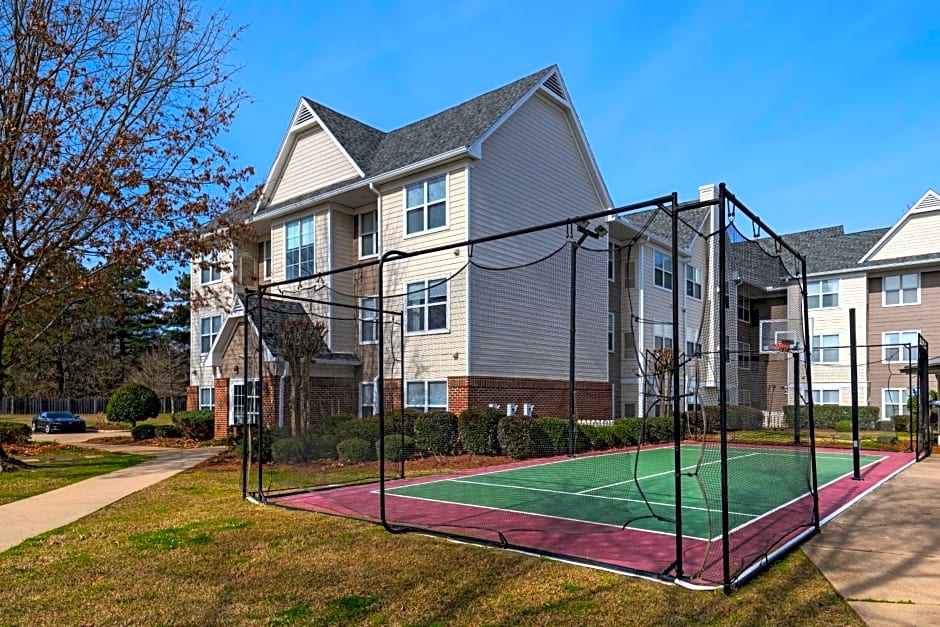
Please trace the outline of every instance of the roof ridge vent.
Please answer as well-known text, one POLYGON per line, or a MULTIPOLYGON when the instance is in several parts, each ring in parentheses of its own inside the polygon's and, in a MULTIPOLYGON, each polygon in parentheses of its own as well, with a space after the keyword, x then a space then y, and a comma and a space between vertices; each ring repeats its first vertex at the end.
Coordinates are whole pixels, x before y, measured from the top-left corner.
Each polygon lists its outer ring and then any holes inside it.
POLYGON ((292 125, 294 127, 304 124, 314 118, 314 113, 310 108, 303 103, 301 103, 295 115, 292 125))
POLYGON ((557 72, 553 72, 550 76, 543 81, 543 86, 563 100, 567 100, 567 98, 557 72))

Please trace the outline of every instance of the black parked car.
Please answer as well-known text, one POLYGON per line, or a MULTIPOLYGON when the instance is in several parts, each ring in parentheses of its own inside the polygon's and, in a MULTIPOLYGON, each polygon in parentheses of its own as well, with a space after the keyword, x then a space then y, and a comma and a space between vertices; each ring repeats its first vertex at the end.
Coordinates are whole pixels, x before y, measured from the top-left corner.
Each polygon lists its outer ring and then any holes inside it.
POLYGON ((86 424, 84 420, 70 412, 66 411, 47 411, 35 416, 32 421, 32 428, 33 432, 43 431, 46 433, 71 431, 78 432, 86 432, 86 424))

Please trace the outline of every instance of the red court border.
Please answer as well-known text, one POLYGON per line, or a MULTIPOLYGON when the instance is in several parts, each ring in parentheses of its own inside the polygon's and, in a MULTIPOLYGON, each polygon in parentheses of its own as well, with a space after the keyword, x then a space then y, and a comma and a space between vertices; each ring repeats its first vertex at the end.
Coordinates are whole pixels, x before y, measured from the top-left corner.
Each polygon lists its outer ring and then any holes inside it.
MULTIPOLYGON (((391 527, 402 526, 410 529, 459 536, 488 543, 504 544, 516 549, 586 561, 596 565, 668 579, 675 575, 675 536, 646 530, 628 529, 580 521, 420 499, 410 498, 386 498, 386 520, 391 527)), ((807 523, 813 505, 808 495, 779 508, 779 515, 763 517, 730 533, 732 573, 739 573, 811 527, 807 523), (752 540, 769 536, 779 539, 771 548, 752 540)), ((380 522, 379 484, 370 484, 325 489, 268 499, 268 504, 380 522)), ((854 481, 849 474, 819 488, 820 519, 824 523, 915 460, 912 453, 865 451, 862 453, 883 458, 861 469, 861 481, 854 481)), ((720 585, 722 574, 721 540, 710 544, 701 540, 683 537, 684 580, 690 583, 711 586, 720 585)), ((566 456, 528 460, 495 466, 408 479, 386 481, 387 488, 421 484, 451 478, 564 461, 566 456)), ((817 453, 852 454, 845 449, 817 448, 817 453)), ((602 451, 601 455, 628 451, 602 451)))

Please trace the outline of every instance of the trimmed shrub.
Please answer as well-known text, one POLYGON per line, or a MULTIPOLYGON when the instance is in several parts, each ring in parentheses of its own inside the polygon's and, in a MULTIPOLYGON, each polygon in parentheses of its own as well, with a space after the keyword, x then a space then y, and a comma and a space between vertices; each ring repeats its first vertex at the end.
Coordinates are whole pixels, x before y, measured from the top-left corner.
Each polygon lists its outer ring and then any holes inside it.
POLYGON ((425 414, 416 417, 414 423, 414 436, 416 449, 436 455, 449 455, 455 452, 457 443, 457 418, 454 414, 445 411, 425 414))
POLYGON ((302 463, 308 461, 308 443, 301 438, 285 438, 276 440, 272 444, 272 458, 274 462, 283 463, 302 463))
POLYGON ((0 444, 27 444, 31 437, 31 429, 29 425, 8 421, 0 421, 0 444))
POLYGON ((337 437, 329 434, 324 435, 311 438, 307 441, 307 455, 310 460, 329 459, 337 459, 337 445, 339 441, 337 437))
MULTIPOLYGON (((825 405, 815 404, 814 409, 814 420, 817 428, 833 428, 835 423, 841 420, 852 420, 852 406, 834 405, 825 405)), ((875 429, 879 420, 879 408, 870 406, 859 406, 859 423, 860 429, 875 429)), ((785 426, 793 428, 793 405, 784 405, 785 426)), ((801 406, 801 423, 805 426, 807 419, 807 411, 805 406, 801 406)))
POLYGON ((402 433, 413 438, 415 434, 415 423, 418 418, 424 415, 424 412, 411 408, 405 408, 403 416, 400 409, 386 411, 386 433, 402 433))
POLYGON ((672 417, 654 417, 646 419, 646 424, 645 443, 659 443, 672 442, 674 439, 673 432, 674 421, 672 417))
POLYGON ((538 437, 534 435, 536 430, 540 430, 536 422, 530 418, 523 416, 504 416, 499 421, 497 430, 499 445, 504 454, 517 459, 523 459, 538 456, 537 446, 538 437))
POLYGON ((156 431, 154 425, 136 425, 131 430, 131 435, 134 440, 142 440, 154 438, 156 435, 156 431))
POLYGON ((852 420, 841 420, 834 423, 833 426, 834 429, 839 432, 852 432, 852 420))
POLYGON ((498 424, 502 414, 496 409, 485 407, 470 407, 462 412, 458 419, 458 432, 464 451, 471 454, 498 455, 500 451, 498 436, 498 424))
POLYGON ((208 410, 196 410, 198 411, 180 412, 173 415, 172 419, 173 423, 181 432, 184 437, 195 440, 204 441, 212 439, 214 435, 214 416, 212 411, 208 410))
MULTIPOLYGON (((763 430, 763 411, 752 407, 736 405, 727 405, 727 430, 763 430)), ((704 406, 705 417, 708 422, 708 433, 716 433, 720 431, 720 414, 718 405, 704 406)), ((696 425, 700 432, 702 425, 696 425)))
POLYGON ((334 434, 341 425, 350 421, 359 419, 357 417, 351 414, 342 414, 337 414, 327 417, 324 422, 324 433, 329 434, 334 434))
MULTIPOLYGON (((545 417, 537 419, 537 424, 545 434, 552 448, 553 454, 558 455, 568 454, 569 421, 565 418, 545 417)), ((575 452, 579 453, 591 450, 591 443, 589 438, 583 429, 584 425, 576 425, 575 432, 575 452)))
POLYGON ((179 428, 174 425, 159 425, 154 427, 155 437, 166 438, 181 438, 183 434, 179 428))
MULTIPOLYGON (((262 434, 261 443, 262 452, 261 459, 262 463, 267 463, 272 461, 272 434, 270 429, 265 429, 262 434)), ((250 457, 250 461, 257 463, 259 461, 257 432, 253 429, 251 435, 249 447, 250 457)), ((244 451, 245 436, 242 434, 235 438, 235 442, 233 451, 238 458, 242 458, 244 451)))
POLYGON ((904 415, 896 415, 891 418, 894 425, 894 429, 896 433, 909 433, 911 428, 910 416, 904 415))
POLYGON ((643 425, 643 418, 626 418, 616 420, 613 427, 616 436, 624 446, 635 446, 639 444, 643 425))
POLYGON ((337 437, 339 441, 351 439, 357 439, 364 440, 370 444, 378 440, 380 433, 378 417, 369 417, 371 418, 354 419, 341 422, 335 425, 329 434, 337 437))
POLYGON ((577 424, 576 429, 582 433, 587 441, 590 450, 599 450, 598 441, 598 433, 594 425, 585 425, 577 424))
POLYGON ((133 429, 137 422, 157 417, 160 409, 159 400, 155 392, 149 388, 139 383, 128 383, 119 387, 112 395, 107 404, 106 415, 109 422, 130 422, 133 429))
POLYGON ((342 440, 337 445, 337 450, 341 463, 354 464, 370 461, 374 461, 376 457, 374 448, 372 442, 359 438, 352 437, 342 440))
POLYGON ((596 441, 595 449, 600 450, 605 450, 618 447, 622 445, 613 425, 597 425, 595 428, 597 440, 596 441))
MULTIPOLYGON (((404 436, 400 434, 391 434, 384 437, 384 454, 387 461, 399 462, 409 459, 414 453, 415 447, 413 438, 409 436, 404 436)), ((381 440, 375 443, 376 454, 378 452, 381 440)))

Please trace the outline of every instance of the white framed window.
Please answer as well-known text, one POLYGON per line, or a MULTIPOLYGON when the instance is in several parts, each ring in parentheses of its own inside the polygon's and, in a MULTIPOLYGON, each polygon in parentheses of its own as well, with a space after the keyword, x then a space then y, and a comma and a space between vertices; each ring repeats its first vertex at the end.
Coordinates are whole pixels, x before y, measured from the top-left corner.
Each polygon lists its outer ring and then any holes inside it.
POLYGON ((672 290, 673 278, 673 260, 671 256, 654 249, 653 254, 654 278, 654 285, 668 290, 672 290))
POLYGON ((738 404, 744 406, 750 406, 752 402, 751 391, 746 389, 742 389, 738 391, 738 404))
POLYGON ((608 246, 608 278, 609 282, 614 282, 616 278, 615 270, 616 266, 615 261, 615 247, 613 243, 609 241, 608 246))
POLYGON ((448 279, 432 279, 406 284, 406 332, 412 334, 417 333, 446 331, 448 327, 448 279))
POLYGON ((377 297, 372 296, 368 297, 363 297, 359 299, 359 306, 364 309, 359 309, 359 344, 373 344, 377 343, 377 328, 378 312, 374 310, 377 309, 377 297))
POLYGON ((359 415, 364 418, 373 416, 375 413, 375 382, 366 382, 360 384, 360 410, 359 415))
POLYGON ((200 353, 205 354, 209 353, 221 328, 222 322, 222 315, 213 315, 215 316, 204 317, 200 319, 200 353))
POLYGON ((839 279, 828 279, 830 280, 807 281, 807 299, 809 309, 830 308, 835 308, 839 307, 839 279))
POLYGON ((359 245, 359 258, 375 257, 378 253, 378 224, 377 211, 372 211, 358 215, 359 245))
POLYGON ((286 279, 294 279, 311 275, 315 273, 314 234, 315 221, 313 216, 307 216, 287 223, 285 230, 286 235, 285 260, 286 279))
POLYGON ((615 350, 615 335, 616 329, 615 314, 612 312, 608 312, 607 341, 608 352, 612 354, 615 350))
POLYGON ((200 284, 205 285, 221 281, 221 270, 219 266, 218 255, 214 253, 200 262, 200 284))
POLYGON ((883 354, 883 363, 909 363, 913 358, 910 350, 918 345, 918 339, 919 331, 910 331, 888 332, 882 334, 883 354))
POLYGON ((261 269, 262 279, 270 279, 272 270, 271 247, 271 239, 262 241, 258 245, 259 260, 261 258, 261 269))
POLYGON ((702 273, 697 267, 690 265, 685 265, 686 293, 687 296, 698 300, 702 299, 703 290, 702 273))
POLYGON ((737 346, 737 354, 738 370, 750 370, 751 354, 751 347, 750 343, 738 341, 737 346))
POLYGON ((882 389, 882 419, 889 419, 896 415, 909 415, 909 410, 908 405, 909 391, 903 388, 882 389))
POLYGON ((201 387, 199 390, 199 410, 214 410, 215 405, 214 400, 214 387, 201 387))
POLYGON ((915 305, 920 303, 920 277, 919 273, 907 273, 909 274, 891 275, 883 277, 883 306, 892 306, 915 305))
POLYGON ((653 323, 653 331, 654 341, 653 343, 654 349, 672 349, 674 346, 673 340, 672 325, 669 323, 653 323))
POLYGON ((229 424, 243 424, 243 419, 249 424, 258 424, 260 409, 261 385, 259 380, 249 380, 247 384, 243 381, 232 381, 231 386, 231 394, 232 402, 229 419, 229 424))
POLYGON ((405 186, 405 236, 446 228, 447 224, 447 175, 441 175, 405 186))
POLYGON ((749 298, 739 294, 737 298, 737 314, 738 320, 749 323, 751 322, 751 302, 749 298))
POLYGON ((446 411, 448 404, 448 386, 447 381, 408 381, 406 385, 406 406, 418 409, 425 412, 436 411, 446 411))
POLYGON ((840 334, 833 334, 831 335, 816 335, 812 336, 812 363, 838 363, 840 360, 840 334))
POLYGON ((840 389, 813 389, 812 396, 814 405, 840 405, 840 389))

